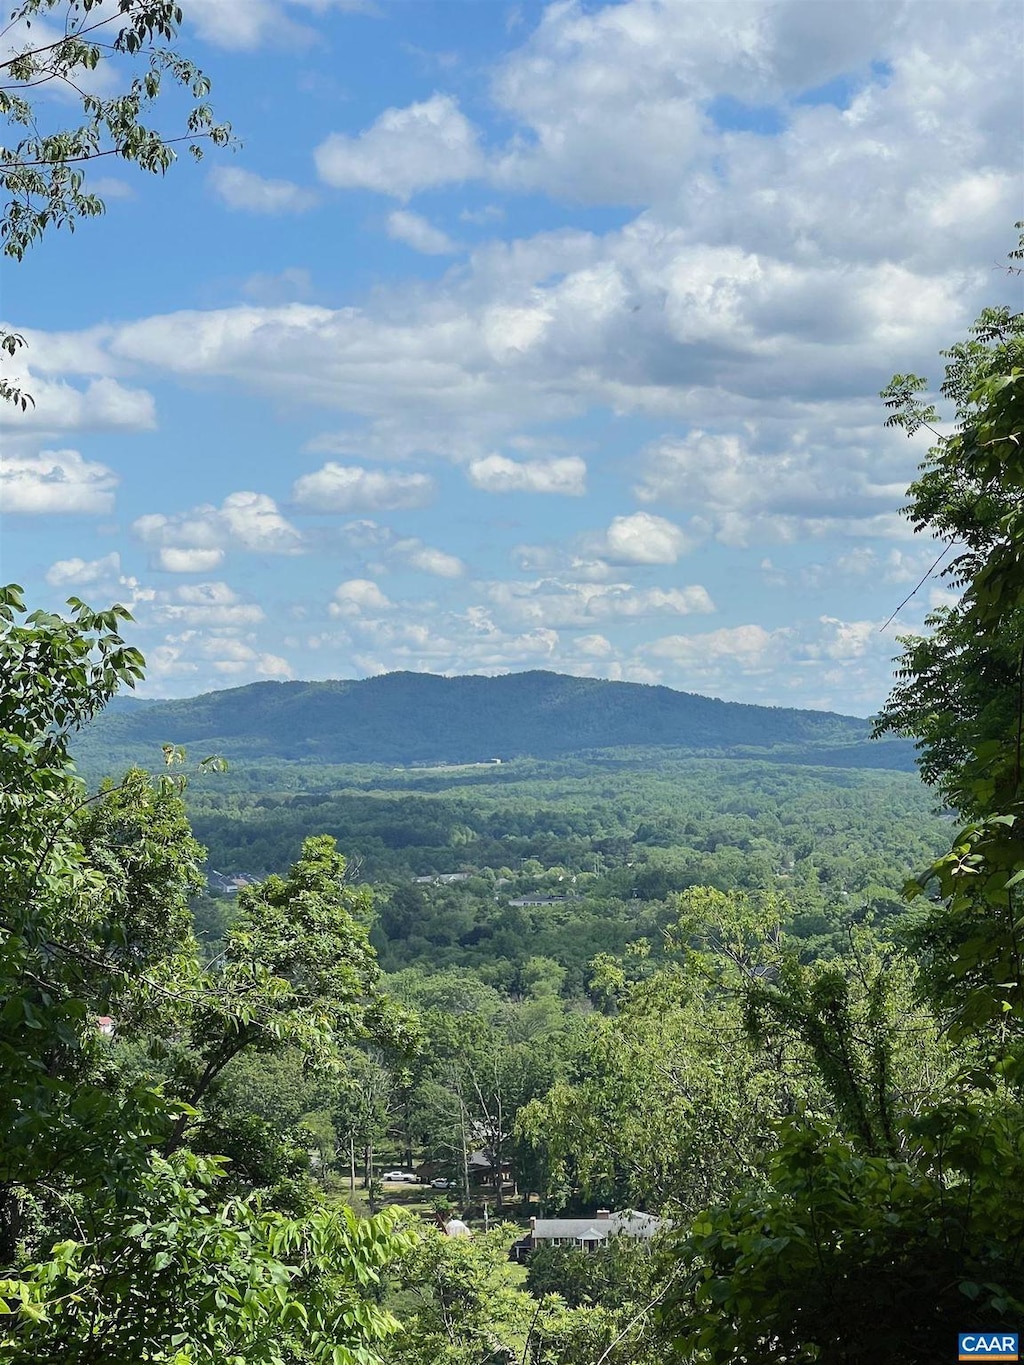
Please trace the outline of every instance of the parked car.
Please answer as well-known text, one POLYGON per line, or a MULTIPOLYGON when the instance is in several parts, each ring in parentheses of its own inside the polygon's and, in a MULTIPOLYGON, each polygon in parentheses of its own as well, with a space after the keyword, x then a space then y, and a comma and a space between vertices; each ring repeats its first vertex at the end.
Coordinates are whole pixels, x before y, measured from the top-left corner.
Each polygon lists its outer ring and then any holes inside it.
POLYGON ((414 1172, 403 1170, 393 1170, 384 1172, 381 1177, 382 1180, 387 1182, 408 1183, 420 1183, 418 1178, 414 1172))
POLYGON ((454 1189, 458 1188, 458 1181, 441 1177, 433 1179, 430 1183, 430 1188, 434 1189, 443 1190, 454 1189))

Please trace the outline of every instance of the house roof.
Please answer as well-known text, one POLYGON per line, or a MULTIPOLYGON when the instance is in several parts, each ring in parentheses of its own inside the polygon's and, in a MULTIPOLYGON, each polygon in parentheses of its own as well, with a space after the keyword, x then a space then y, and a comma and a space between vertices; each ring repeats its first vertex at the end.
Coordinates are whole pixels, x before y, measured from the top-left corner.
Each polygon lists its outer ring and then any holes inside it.
POLYGON ((583 1241, 601 1241, 612 1235, 622 1235, 646 1239, 654 1236, 662 1226, 662 1219, 641 1212, 620 1212, 596 1218, 572 1218, 536 1219, 531 1230, 535 1240, 568 1239, 583 1241))

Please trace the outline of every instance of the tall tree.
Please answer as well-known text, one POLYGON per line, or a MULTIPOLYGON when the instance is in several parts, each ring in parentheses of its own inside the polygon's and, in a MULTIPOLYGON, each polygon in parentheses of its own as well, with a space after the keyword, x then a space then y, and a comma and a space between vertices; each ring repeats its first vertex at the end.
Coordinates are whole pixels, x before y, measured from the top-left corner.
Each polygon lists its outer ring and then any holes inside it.
MULTIPOLYGON (((955 402, 955 430, 931 449, 920 479, 911 487, 908 513, 917 528, 929 530, 960 551, 944 571, 947 582, 962 593, 958 602, 929 617, 930 634, 906 639, 896 686, 880 717, 878 729, 915 736, 920 750, 922 775, 936 786, 950 805, 971 821, 955 837, 951 849, 908 887, 910 895, 931 897, 913 939, 924 958, 924 978, 933 1002, 960 1037, 984 1028, 998 1038, 1019 1040, 1024 1023, 1024 942, 1021 925, 1020 883, 1024 880, 1024 394, 1024 314, 1001 309, 983 312, 968 341, 949 350, 943 394, 955 402)), ((897 376, 887 393, 894 420, 912 431, 935 417, 917 398, 926 382, 914 376, 897 376)))
POLYGON ((344 1211, 320 1209, 298 1218, 225 1187, 223 1159, 192 1152, 181 1141, 197 1119, 196 1109, 119 1070, 96 1020, 111 1011, 129 1034, 212 1017, 224 1036, 274 1046, 283 1038, 312 1051, 359 1024, 373 978, 363 931, 356 932, 334 878, 339 863, 331 848, 315 845, 290 884, 280 878, 252 897, 238 935, 237 972, 203 973, 185 911, 201 852, 188 834, 173 778, 150 783, 137 773, 89 798, 68 757, 68 738, 124 684, 141 677, 141 658, 121 637, 124 609, 96 613, 75 601, 68 616, 25 612, 18 589, 0 589, 0 940, 0 1354, 18 1365, 121 1365, 172 1360, 197 1365, 242 1361, 289 1365, 296 1359, 367 1365, 373 1346, 397 1326, 369 1292, 389 1259, 409 1245, 385 1218, 360 1222, 344 1211), (280 928, 287 889, 308 937, 301 945, 280 928))

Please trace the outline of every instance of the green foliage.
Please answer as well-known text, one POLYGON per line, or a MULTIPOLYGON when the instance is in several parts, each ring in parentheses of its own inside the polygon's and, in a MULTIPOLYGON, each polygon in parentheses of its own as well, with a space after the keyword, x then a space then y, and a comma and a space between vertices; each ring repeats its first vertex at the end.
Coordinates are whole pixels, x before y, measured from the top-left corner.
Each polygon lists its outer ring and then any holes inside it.
POLYGON ((398 1322, 366 1293, 380 1283, 381 1270, 411 1239, 394 1231, 393 1219, 358 1220, 347 1209, 315 1213, 297 1220, 239 1199, 222 1203, 214 1194, 220 1171, 217 1161, 181 1152, 166 1160, 155 1156, 132 1184, 124 1182, 86 1210, 73 1235, 49 1247, 46 1260, 22 1266, 16 1276, 0 1281, 0 1351, 12 1365, 172 1362, 176 1365, 297 1365, 297 1361, 331 1365, 374 1365, 378 1358, 371 1346, 397 1331, 398 1322))
POLYGON ((965 548, 944 572, 953 586, 963 590, 959 604, 930 619, 931 635, 906 641, 898 684, 880 718, 879 728, 917 736, 923 775, 938 786, 946 800, 974 822, 959 832, 950 851, 907 887, 911 897, 927 892, 937 903, 915 926, 911 940, 925 962, 922 981, 957 1038, 983 1030, 1010 1049, 1024 1022, 1019 884, 1024 875, 1024 844, 1019 830, 1024 804, 1024 526, 1019 502, 1024 482, 1024 315, 990 309, 979 318, 969 341, 950 350, 943 393, 956 404, 956 430, 931 450, 921 479, 911 489, 909 513, 917 525, 965 548))
POLYGON ((948 1050, 941 1043, 936 1022, 916 1001, 917 974, 907 960, 880 952, 864 932, 853 941, 849 958, 804 967, 791 952, 783 956, 775 980, 753 979, 745 990, 746 1022, 749 1033, 766 1043, 781 1029, 802 1041, 830 1098, 840 1126, 861 1151, 875 1155, 897 1155, 900 1151, 897 1118, 920 1108, 940 1092, 950 1069, 948 1050))
POLYGON ((724 1364, 738 1360, 851 1365, 877 1358, 898 1365, 930 1365, 943 1358, 968 1321, 1015 1329, 1024 1310, 1024 1222, 1017 1199, 1008 1197, 1024 1176, 1021 1113, 964 1107, 959 1112, 940 1109, 904 1133, 913 1161, 866 1155, 824 1123, 795 1119, 785 1122, 767 1188, 741 1194, 726 1207, 698 1218, 676 1249, 689 1277, 670 1293, 661 1312, 662 1329, 674 1339, 681 1358, 724 1364))
MULTIPOLYGON (((941 579, 963 595, 957 605, 943 608, 928 617, 929 635, 903 639, 904 653, 897 667, 897 684, 881 713, 875 730, 916 738, 924 780, 935 784, 952 807, 970 816, 999 809, 1015 797, 1020 781, 1016 736, 1019 730, 1021 661, 1024 624, 1020 609, 1021 561, 1019 494, 1022 482, 1021 432, 1024 427, 1024 314, 986 309, 974 326, 970 339, 945 353, 947 364, 941 394, 955 405, 955 431, 930 449, 919 479, 910 487, 907 514, 917 531, 927 531, 957 553, 941 571, 941 579)), ((903 397, 895 393, 896 419, 913 431, 923 420, 903 397)))
MULTIPOLYGON (((73 229, 79 219, 104 213, 103 201, 89 189, 85 171, 97 160, 114 156, 150 173, 165 173, 176 158, 175 145, 186 145, 193 156, 200 159, 206 140, 220 146, 230 139, 230 127, 217 123, 207 99, 211 83, 196 64, 173 49, 183 15, 177 0, 19 0, 3 31, 12 55, 1 60, 0 115, 14 131, 14 139, 0 148, 0 182, 6 197, 0 228, 5 253, 17 259, 52 226, 73 229), (163 133, 148 122, 152 107, 169 86, 184 96, 185 110, 176 133, 163 133), (126 72, 125 84, 116 95, 100 96, 89 76, 100 68, 126 72), (80 112, 78 124, 60 126, 74 107, 80 112), (128 79, 132 67, 142 71, 128 79)), ((18 399, 11 390, 2 396, 18 399)))
POLYGON ((609 1309, 622 1309, 642 1303, 654 1294, 655 1264, 648 1243, 625 1237, 612 1236, 596 1252, 568 1246, 540 1245, 531 1252, 527 1264, 526 1288, 538 1299, 555 1293, 571 1308, 599 1306, 609 1309))
POLYGON ((18 588, 0 590, 0 863, 5 887, 0 946, 0 1355, 20 1365, 139 1365, 143 1362, 373 1365, 375 1345, 397 1327, 394 1319, 375 1305, 381 1269, 410 1243, 389 1217, 361 1222, 345 1211, 306 1210, 296 1219, 225 1176, 224 1159, 184 1148, 186 1130, 202 1124, 197 1105, 231 1054, 296 1046, 310 1056, 336 1052, 341 1038, 366 1030, 376 973, 363 926, 349 913, 365 899, 342 884, 343 866, 330 841, 312 844, 292 876, 251 891, 222 962, 203 972, 186 910, 202 852, 189 833, 180 801, 182 778, 168 775, 153 783, 139 771, 87 798, 67 755, 68 736, 125 684, 141 677, 142 658, 122 640, 123 608, 97 614, 73 600, 69 616, 25 614, 18 588), (185 1038, 191 1029, 192 1051, 206 1064, 186 1103, 163 1093, 139 1062, 169 1035, 185 1038), (102 1039, 95 1018, 112 1012, 119 1039, 102 1039))
MULTIPOLYGON (((614 1017, 591 1016, 576 1036, 567 1075, 519 1114, 518 1127, 522 1140, 532 1146, 548 1201, 559 1208, 579 1198, 608 1203, 610 1207, 671 1208, 691 1213, 732 1192, 740 1181, 757 1175, 766 1146, 772 1144, 771 1120, 793 1103, 793 1090, 778 1076, 775 1053, 759 1053, 746 1039, 740 1002, 691 973, 669 968, 631 987, 614 1017)), ((798 1094, 804 1086, 794 1077, 798 1094)))
POLYGON ((508 1259, 508 1249, 516 1233, 511 1228, 497 1227, 484 1236, 448 1237, 439 1229, 426 1228, 397 1266, 398 1284, 403 1292, 398 1305, 405 1329, 389 1347, 385 1358, 389 1365, 513 1365, 521 1360, 536 1305, 517 1286, 517 1274, 508 1259))

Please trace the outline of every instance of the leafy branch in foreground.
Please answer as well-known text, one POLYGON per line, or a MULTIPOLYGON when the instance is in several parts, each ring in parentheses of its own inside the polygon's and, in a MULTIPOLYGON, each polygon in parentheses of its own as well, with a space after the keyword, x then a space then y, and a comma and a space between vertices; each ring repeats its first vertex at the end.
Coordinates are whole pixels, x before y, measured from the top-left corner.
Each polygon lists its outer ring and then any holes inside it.
POLYGON ((173 48, 182 19, 181 6, 171 0, 25 0, 14 10, 2 36, 11 55, 0 61, 0 114, 11 130, 12 140, 0 148, 0 182, 7 197, 0 226, 4 253, 18 259, 50 226, 74 228, 78 219, 103 213, 104 201, 87 187, 86 168, 97 160, 114 156, 150 173, 166 173, 182 145, 201 159, 204 141, 220 146, 230 141, 230 125, 216 122, 208 98, 211 82, 196 64, 173 48), (149 123, 150 110, 168 86, 185 100, 177 110, 178 127, 171 134, 149 123), (62 126, 70 99, 79 109, 80 119, 73 127, 62 126), (116 94, 107 94, 112 85, 121 87, 116 94), (129 74, 141 64, 142 74, 129 74))
MULTIPOLYGON (((20 0, 0 29, 0 126, 7 126, 0 147, 0 241, 4 255, 18 259, 51 228, 74 230, 79 220, 104 214, 105 204, 87 177, 95 163, 114 159, 153 174, 164 174, 185 147, 197 161, 207 145, 222 146, 232 141, 230 125, 216 120, 208 99, 211 84, 201 68, 174 48, 182 20, 182 7, 173 0, 20 0), (159 99, 171 106, 173 123, 169 131, 151 121, 159 99)), ((24 410, 34 401, 17 378, 0 376, 0 399, 24 410)), ((26 344, 20 334, 0 328, 0 360, 15 356, 26 344)))

